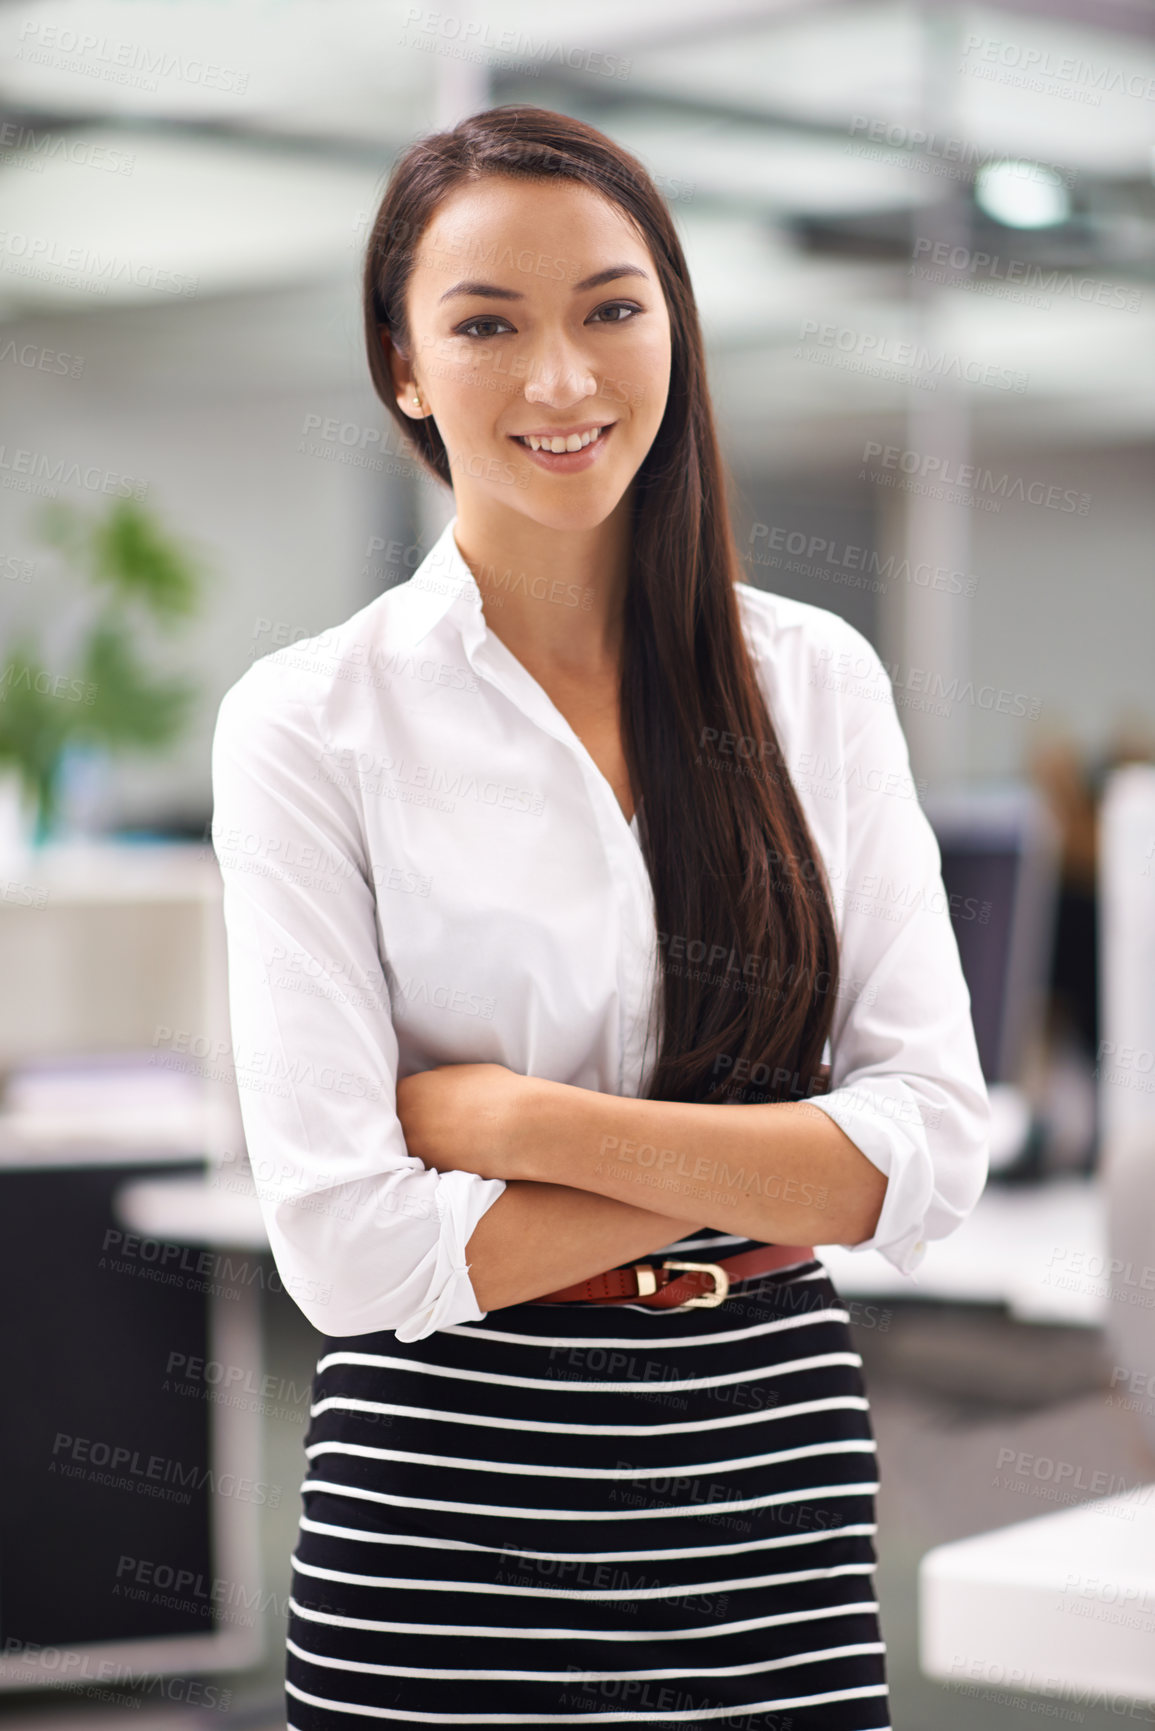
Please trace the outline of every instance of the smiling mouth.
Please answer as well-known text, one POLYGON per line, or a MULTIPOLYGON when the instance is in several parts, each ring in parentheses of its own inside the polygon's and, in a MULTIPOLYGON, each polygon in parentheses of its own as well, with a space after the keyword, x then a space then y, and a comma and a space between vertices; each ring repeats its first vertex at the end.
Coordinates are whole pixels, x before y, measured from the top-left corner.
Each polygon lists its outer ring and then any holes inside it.
POLYGON ((531 450, 555 454, 574 452, 585 448, 596 441, 613 422, 581 432, 567 435, 511 435, 516 442, 531 450))

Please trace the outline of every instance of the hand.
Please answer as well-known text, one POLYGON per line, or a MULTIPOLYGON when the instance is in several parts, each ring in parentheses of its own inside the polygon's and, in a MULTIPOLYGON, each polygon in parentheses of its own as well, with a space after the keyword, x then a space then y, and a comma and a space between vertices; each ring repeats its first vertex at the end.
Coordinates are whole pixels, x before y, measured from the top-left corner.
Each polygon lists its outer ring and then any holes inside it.
POLYGON ((399 1080, 396 1090, 396 1108, 409 1153, 420 1159, 426 1167, 440 1171, 465 1170, 487 1178, 517 1178, 518 1112, 526 1103, 534 1081, 495 1063, 444 1064, 399 1080))

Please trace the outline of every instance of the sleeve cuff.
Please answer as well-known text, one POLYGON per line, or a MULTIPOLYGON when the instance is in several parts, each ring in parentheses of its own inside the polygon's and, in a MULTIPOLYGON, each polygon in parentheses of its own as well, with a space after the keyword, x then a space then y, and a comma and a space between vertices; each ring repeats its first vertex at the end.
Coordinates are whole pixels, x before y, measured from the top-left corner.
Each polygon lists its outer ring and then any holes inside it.
POLYGON ((469 1265, 465 1259, 466 1246, 478 1221, 504 1191, 507 1183, 500 1179, 487 1180, 467 1171, 452 1171, 441 1175, 436 1194, 440 1223, 436 1272, 433 1283, 434 1299, 394 1332, 400 1342, 420 1341, 441 1328, 483 1320, 488 1313, 480 1310, 469 1275, 469 1265))
POLYGON ((812 1096, 808 1102, 826 1112, 863 1153, 889 1179, 875 1232, 869 1239, 842 1247, 857 1253, 876 1249, 899 1273, 912 1276, 928 1252, 924 1226, 934 1191, 934 1177, 929 1154, 896 1128, 892 1118, 866 1108, 860 1089, 837 1089, 825 1096, 812 1096))

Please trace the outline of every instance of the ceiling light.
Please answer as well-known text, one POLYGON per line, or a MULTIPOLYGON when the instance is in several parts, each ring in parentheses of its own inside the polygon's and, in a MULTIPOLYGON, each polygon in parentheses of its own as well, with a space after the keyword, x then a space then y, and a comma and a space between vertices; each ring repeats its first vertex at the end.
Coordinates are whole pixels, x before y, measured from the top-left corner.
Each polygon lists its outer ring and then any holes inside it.
POLYGON ((1055 226, 1067 220, 1070 214, 1070 202, 1063 178, 1057 171, 1034 162, 1015 160, 1003 160, 987 164, 978 171, 975 183, 975 200, 987 215, 1006 226, 1027 229, 1055 226))

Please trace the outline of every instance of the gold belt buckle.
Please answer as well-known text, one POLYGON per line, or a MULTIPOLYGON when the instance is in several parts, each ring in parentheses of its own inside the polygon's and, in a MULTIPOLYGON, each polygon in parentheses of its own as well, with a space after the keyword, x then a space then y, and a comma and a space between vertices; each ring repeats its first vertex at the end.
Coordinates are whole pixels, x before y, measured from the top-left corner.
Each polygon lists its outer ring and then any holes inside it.
POLYGON ((729 1292, 729 1277, 727 1271, 718 1265, 705 1262, 681 1261, 664 1261, 661 1266, 666 1269, 672 1269, 708 1272, 713 1276, 715 1283, 714 1289, 687 1300, 682 1304, 671 1308, 673 1310, 701 1307, 717 1307, 725 1301, 729 1292))

